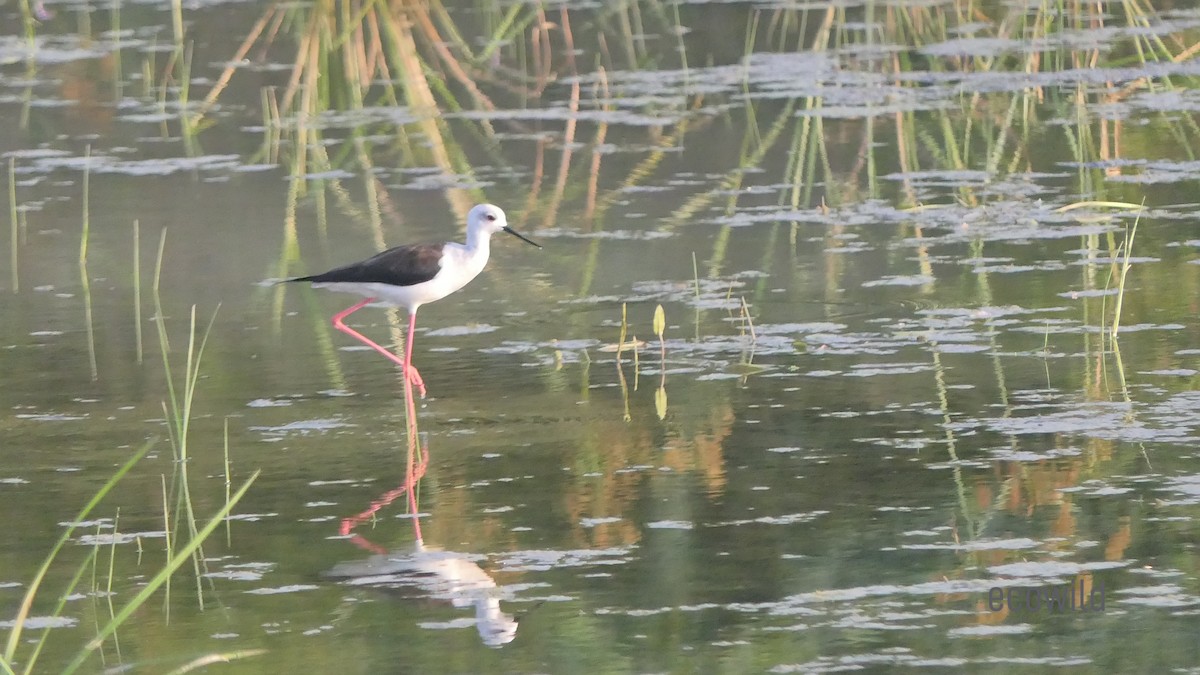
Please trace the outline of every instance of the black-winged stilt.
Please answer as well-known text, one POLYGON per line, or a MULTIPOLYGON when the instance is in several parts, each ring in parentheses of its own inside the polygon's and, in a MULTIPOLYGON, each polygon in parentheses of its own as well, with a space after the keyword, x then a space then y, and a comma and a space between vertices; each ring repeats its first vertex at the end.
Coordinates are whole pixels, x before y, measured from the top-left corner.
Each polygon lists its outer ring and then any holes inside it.
POLYGON ((291 278, 287 282, 308 281, 316 287, 364 295, 366 299, 333 316, 332 321, 335 328, 356 338, 401 366, 408 381, 417 386, 423 397, 427 391, 418 371, 411 364, 416 312, 420 306, 441 299, 462 288, 482 271, 489 257, 491 234, 503 231, 513 235, 534 246, 542 247, 509 227, 503 210, 491 204, 481 204, 472 208, 467 217, 467 243, 445 242, 394 247, 365 260, 342 266, 320 274, 291 278), (347 316, 377 299, 408 310, 409 316, 404 360, 346 325, 343 321, 347 316))

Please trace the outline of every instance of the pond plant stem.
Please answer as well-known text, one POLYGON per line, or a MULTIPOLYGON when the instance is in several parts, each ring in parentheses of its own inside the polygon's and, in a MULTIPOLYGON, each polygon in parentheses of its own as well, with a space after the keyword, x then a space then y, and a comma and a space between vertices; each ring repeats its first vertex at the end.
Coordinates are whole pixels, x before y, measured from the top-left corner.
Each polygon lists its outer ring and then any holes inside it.
MULTIPOLYGON (((229 418, 227 415, 223 421, 223 461, 224 483, 225 492, 224 495, 226 505, 230 502, 232 489, 229 434, 229 418)), ((230 521, 226 518, 225 525, 227 546, 231 546, 232 542, 231 537, 231 526, 230 521)))
POLYGON ((10 156, 8 164, 8 193, 10 204, 10 278, 11 292, 15 294, 19 291, 19 223, 15 177, 15 157, 10 156))
POLYGON ((142 365, 144 358, 144 344, 141 284, 140 239, 140 229, 139 220, 135 219, 133 223, 133 244, 132 269, 134 296, 134 320, 136 359, 138 365, 142 365))
MULTIPOLYGON (((165 474, 160 474, 164 541, 164 550, 168 561, 174 555, 172 530, 172 520, 169 505, 168 489, 165 474)), ((164 614, 164 621, 169 624, 170 620, 171 594, 171 580, 169 577, 164 584, 163 610, 164 614)))
POLYGON ((655 404, 657 416, 661 420, 665 418, 667 407, 667 394, 665 388, 666 369, 665 362, 665 312, 661 304, 656 306, 653 321, 653 330, 658 336, 660 343, 660 382, 655 394, 655 404))
POLYGON ((83 177, 83 196, 81 238, 78 264, 81 280, 82 293, 84 302, 85 322, 91 378, 94 381, 98 379, 98 370, 95 341, 92 300, 87 264, 90 224, 89 204, 90 200, 90 143, 85 150, 85 161, 83 177))
POLYGON ((622 396, 624 408, 623 419, 627 422, 631 421, 629 395, 627 382, 623 371, 621 359, 622 353, 627 335, 627 308, 626 303, 622 303, 620 331, 615 360, 622 396))
MULTIPOLYGON (((106 602, 106 608, 110 622, 115 616, 113 581, 115 576, 116 558, 116 546, 120 536, 119 532, 120 510, 118 506, 113 519, 113 524, 110 536, 108 568, 105 587, 103 594, 106 602)), ((117 634, 114 630, 112 637, 118 663, 122 662, 120 642, 117 634)))
POLYGON ((1132 226, 1127 229, 1122 247, 1123 251, 1123 256, 1117 282, 1117 291, 1110 334, 1114 342, 1118 336, 1125 293, 1127 277, 1131 264, 1132 249, 1140 217, 1140 215, 1134 219, 1132 226))

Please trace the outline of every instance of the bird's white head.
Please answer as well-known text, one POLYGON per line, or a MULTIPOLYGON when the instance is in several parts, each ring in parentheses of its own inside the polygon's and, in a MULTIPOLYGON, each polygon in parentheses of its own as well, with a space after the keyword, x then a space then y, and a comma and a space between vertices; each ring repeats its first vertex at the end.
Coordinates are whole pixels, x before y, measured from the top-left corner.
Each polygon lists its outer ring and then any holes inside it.
POLYGON ((492 234, 503 231, 513 235, 541 249, 541 246, 517 232, 508 226, 506 216, 502 209, 492 204, 479 204, 472 208, 468 214, 467 219, 468 241, 474 240, 481 235, 488 238, 492 234))
POLYGON ((492 204, 480 204, 473 207, 468 214, 467 219, 468 230, 477 230, 491 234, 501 231, 507 227, 506 215, 502 209, 492 204))

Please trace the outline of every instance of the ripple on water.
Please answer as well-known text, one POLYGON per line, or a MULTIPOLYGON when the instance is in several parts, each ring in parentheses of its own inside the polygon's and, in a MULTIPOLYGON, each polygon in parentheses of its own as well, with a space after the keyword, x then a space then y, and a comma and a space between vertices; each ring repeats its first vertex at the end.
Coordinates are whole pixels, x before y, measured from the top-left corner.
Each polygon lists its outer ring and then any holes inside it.
POLYGON ((86 546, 106 546, 133 543, 143 539, 165 538, 165 531, 143 531, 141 532, 129 532, 90 534, 81 535, 77 539, 77 543, 86 546))
MULTIPOLYGON (((22 624, 23 629, 32 630, 51 628, 56 628, 71 627, 78 624, 78 619, 64 616, 30 616, 23 619, 22 624)), ((0 629, 11 629, 15 625, 13 621, 0 621, 0 629)))
POLYGON ((648 529, 663 529, 690 530, 695 528, 695 524, 691 521, 661 520, 646 523, 645 527, 648 529))
POLYGON ((999 550, 1017 550, 1037 548, 1042 544, 1032 539, 1026 538, 1013 538, 1009 539, 980 540, 965 542, 953 542, 926 544, 913 544, 903 545, 899 548, 920 550, 925 549, 940 549, 966 551, 999 550))
POLYGON ((1115 592, 1119 595, 1119 602, 1123 604, 1134 604, 1154 607, 1171 608, 1188 607, 1200 605, 1200 597, 1186 593, 1182 587, 1172 584, 1166 584, 1159 586, 1146 586, 1120 589, 1115 592))
POLYGON ((89 415, 76 415, 65 413, 49 412, 47 413, 21 413, 14 416, 18 419, 42 422, 54 422, 75 421, 87 419, 89 415))
POLYGON ((1192 474, 1194 475, 1177 476, 1168 480, 1166 485, 1161 489, 1175 492, 1183 496, 1183 498, 1167 501, 1167 505, 1189 505, 1200 504, 1200 474, 1192 474))
POLYGON ((255 408, 272 407, 284 407, 293 405, 293 401, 286 399, 277 399, 261 398, 259 399, 255 399, 247 403, 247 407, 255 408))
POLYGON ((274 436, 283 436, 291 434, 307 435, 314 433, 321 433, 336 429, 357 426, 337 418, 318 418, 307 420, 300 420, 276 426, 250 426, 251 430, 274 436))
POLYGON ((121 174, 129 176, 164 176, 178 172, 210 170, 215 171, 227 171, 235 169, 241 164, 241 158, 237 155, 206 155, 191 157, 179 157, 136 159, 126 159, 98 154, 93 154, 89 157, 77 156, 51 156, 38 158, 26 167, 27 170, 49 172, 60 169, 86 170, 94 174, 121 174))
POLYGON ((260 581, 265 574, 275 567, 275 563, 261 562, 259 563, 247 563, 227 565, 223 570, 207 572, 201 576, 213 578, 219 578, 234 581, 260 581))
POLYGON ((1064 457, 1071 457, 1081 455, 1082 449, 1073 446, 1048 448, 1041 452, 1023 449, 1014 449, 1010 446, 991 448, 987 450, 993 458, 998 460, 1018 462, 1035 462, 1064 457))
POLYGON ((291 585, 276 587, 268 587, 246 590, 244 593, 256 595, 272 595, 294 593, 311 590, 316 590, 320 588, 319 586, 310 584, 293 584, 291 585))
POLYGON ((482 323, 480 324, 475 324, 445 327, 427 331, 425 335, 431 337, 453 337, 491 333, 500 329, 496 326, 482 323))
POLYGON ((917 286, 935 283, 935 278, 931 276, 919 274, 917 275, 891 275, 882 277, 878 279, 864 282, 860 285, 864 287, 891 286, 917 286))
POLYGON ((808 523, 831 512, 824 510, 813 510, 815 511, 800 512, 775 516, 762 516, 751 519, 731 520, 712 523, 710 527, 739 526, 750 524, 785 525, 800 523, 808 523))
POLYGON ((623 519, 619 517, 598 517, 596 518, 582 518, 580 521, 580 526, 586 528, 592 528, 597 526, 619 522, 621 522, 623 519))
POLYGON ((583 567, 595 565, 618 565, 631 562, 634 547, 614 547, 598 549, 550 550, 528 550, 506 553, 499 557, 498 561, 505 571, 542 571, 570 567, 583 567))
POLYGON ((776 665, 768 670, 772 673, 831 673, 868 670, 872 666, 906 666, 914 668, 955 667, 966 665, 970 663, 968 659, 956 657, 946 657, 934 658, 920 657, 903 650, 897 650, 901 653, 885 653, 848 655, 839 657, 822 657, 805 663, 776 665))
POLYGON ((989 573, 1000 576, 1019 577, 1025 582, 1030 578, 1037 578, 1047 580, 1059 580, 1084 572, 1127 567, 1131 563, 1124 561, 1098 561, 1081 563, 1058 561, 1025 561, 992 566, 987 569, 989 573))
POLYGON ((1031 633, 1034 626, 1030 624, 1000 624, 992 625, 984 624, 954 628, 947 631, 948 637, 982 637, 998 635, 1013 635, 1031 633))

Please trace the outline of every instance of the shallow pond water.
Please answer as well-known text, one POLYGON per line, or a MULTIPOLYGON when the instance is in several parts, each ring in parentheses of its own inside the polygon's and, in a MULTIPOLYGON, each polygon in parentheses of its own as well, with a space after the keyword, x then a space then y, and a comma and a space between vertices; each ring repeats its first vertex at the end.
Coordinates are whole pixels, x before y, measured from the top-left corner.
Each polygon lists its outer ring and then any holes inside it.
MULTIPOLYGON (((374 5, 347 5, 362 21, 301 4, 215 3, 168 4, 35 3, 26 34, 21 5, 0 7, 0 150, 11 211, 0 267, 0 509, 14 530, 0 545, 0 635, 22 634, 0 654, 21 671, 50 626, 35 669, 156 672, 216 663, 240 672, 821 672, 923 668, 1165 672, 1194 667, 1200 489, 1197 292, 1195 61, 1200 13, 1185 8, 1057 15, 1057 3, 811 3, 796 8, 754 3, 625 3, 574 8, 483 2, 411 3, 403 21, 374 5), (328 318, 356 298, 273 282, 352 261, 398 243, 460 237, 467 207, 488 200, 545 249, 496 237, 488 270, 460 293, 421 309, 413 357, 428 387, 409 436, 403 382, 393 365, 330 327, 328 318), (256 479, 195 555, 84 658, 80 652, 256 470, 256 479), (68 538, 24 620, 18 612, 42 562, 85 504, 145 442, 150 449, 68 538)), ((381 341, 400 338, 404 317, 374 306, 354 314, 351 325, 381 341)))

